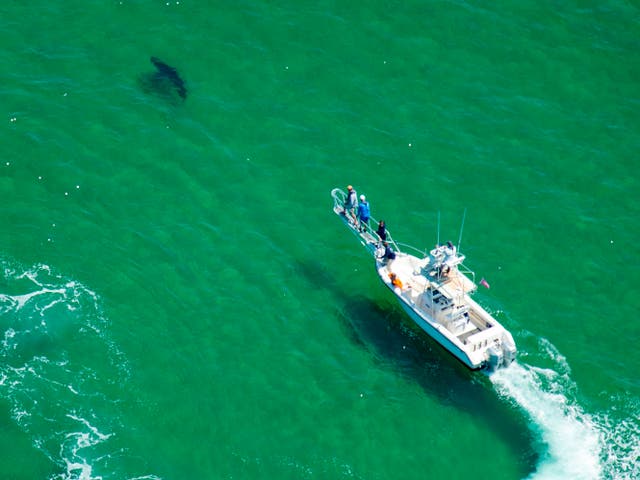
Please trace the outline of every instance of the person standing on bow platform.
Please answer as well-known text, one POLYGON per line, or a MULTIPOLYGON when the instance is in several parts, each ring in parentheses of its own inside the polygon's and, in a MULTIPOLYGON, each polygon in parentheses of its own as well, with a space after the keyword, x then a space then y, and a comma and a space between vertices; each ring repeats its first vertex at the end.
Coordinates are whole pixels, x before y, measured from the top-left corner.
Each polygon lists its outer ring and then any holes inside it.
POLYGON ((370 209, 369 204, 366 200, 365 194, 360 196, 360 201, 357 208, 357 217, 359 221, 359 229, 362 231, 366 231, 368 227, 368 224, 370 216, 370 209))
POLYGON ((381 241, 386 241, 387 237, 386 225, 384 220, 380 220, 376 233, 381 241))
POLYGON ((358 205, 357 194, 356 190, 351 186, 353 185, 348 185, 347 190, 347 194, 344 205, 344 213, 347 218, 354 223, 357 223, 357 220, 355 211, 358 205))

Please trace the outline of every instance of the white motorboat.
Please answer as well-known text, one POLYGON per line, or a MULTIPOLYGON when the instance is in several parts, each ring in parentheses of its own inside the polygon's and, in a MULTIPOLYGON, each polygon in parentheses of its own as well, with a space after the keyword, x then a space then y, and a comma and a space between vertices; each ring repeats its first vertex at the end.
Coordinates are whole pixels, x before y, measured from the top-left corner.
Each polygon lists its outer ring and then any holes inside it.
MULTIPOLYGON (((516 358, 516 347, 512 335, 489 313, 470 297, 477 288, 474 273, 463 265, 465 258, 450 241, 427 252, 395 242, 387 230, 386 237, 386 246, 374 229, 366 225, 358 225, 357 219, 346 213, 344 207, 346 193, 338 187, 331 191, 334 211, 374 258, 377 273, 382 282, 397 298, 400 304, 417 325, 468 367, 472 369, 494 369, 507 366, 516 358), (384 254, 390 249, 394 254, 384 254)), ((371 217, 372 224, 377 226, 377 221, 371 217)))

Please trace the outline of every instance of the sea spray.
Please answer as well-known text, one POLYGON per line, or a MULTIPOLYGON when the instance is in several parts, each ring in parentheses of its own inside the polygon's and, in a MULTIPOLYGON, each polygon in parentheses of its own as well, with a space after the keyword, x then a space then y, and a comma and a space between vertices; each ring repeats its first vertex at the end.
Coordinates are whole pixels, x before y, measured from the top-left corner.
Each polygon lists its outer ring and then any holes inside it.
MULTIPOLYGON (((108 443, 122 428, 119 421, 117 392, 127 383, 129 372, 127 359, 108 334, 109 323, 102 311, 97 294, 79 282, 63 278, 46 265, 36 265, 27 269, 2 261, 3 278, 0 294, 1 344, 0 395, 8 401, 12 418, 32 439, 33 445, 57 465, 59 472, 52 475, 49 480, 64 480, 71 479, 94 480, 112 478, 114 458, 123 457, 123 448, 108 443), (100 378, 103 371, 112 372, 111 378, 100 378)), ((150 475, 137 478, 158 478, 150 475)))
POLYGON ((609 396, 610 407, 609 411, 598 414, 595 419, 602 432, 604 448, 602 454, 604 464, 603 473, 603 478, 610 478, 618 480, 634 480, 640 478, 640 400, 626 393, 609 396), (620 421, 621 412, 626 412, 627 416, 620 421))
POLYGON ((544 338, 537 338, 537 348, 530 352, 522 352, 527 361, 516 362, 509 367, 492 373, 490 378, 499 394, 514 402, 527 413, 533 433, 538 438, 540 459, 537 470, 529 476, 530 480, 581 479, 634 480, 640 477, 640 405, 638 399, 623 392, 608 395, 608 407, 606 411, 586 412, 577 398, 578 387, 571 375, 571 368, 567 359, 551 342, 544 338), (627 418, 620 422, 621 415, 627 418))
POLYGON ((499 393, 514 401, 526 411, 531 420, 532 429, 539 438, 541 443, 540 462, 536 471, 528 478, 538 480, 546 480, 566 478, 577 480, 593 480, 601 478, 602 471, 601 458, 602 441, 599 431, 592 418, 567 398, 564 377, 553 370, 524 365, 516 362, 508 368, 496 371, 490 377, 499 393))

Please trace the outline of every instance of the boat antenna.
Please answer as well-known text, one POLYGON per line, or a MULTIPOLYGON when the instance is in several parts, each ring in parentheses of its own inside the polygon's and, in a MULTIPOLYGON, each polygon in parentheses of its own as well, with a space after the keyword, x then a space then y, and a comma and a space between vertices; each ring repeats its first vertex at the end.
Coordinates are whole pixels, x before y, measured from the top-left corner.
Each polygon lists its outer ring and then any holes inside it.
POLYGON ((439 243, 440 231, 440 211, 438 211, 437 218, 437 241, 436 246, 439 246, 440 242, 439 243))
POLYGON ((465 207, 463 214, 463 216, 460 230, 458 243, 457 250, 459 253, 460 251, 460 247, 463 229, 466 216, 466 212, 467 210, 465 207))

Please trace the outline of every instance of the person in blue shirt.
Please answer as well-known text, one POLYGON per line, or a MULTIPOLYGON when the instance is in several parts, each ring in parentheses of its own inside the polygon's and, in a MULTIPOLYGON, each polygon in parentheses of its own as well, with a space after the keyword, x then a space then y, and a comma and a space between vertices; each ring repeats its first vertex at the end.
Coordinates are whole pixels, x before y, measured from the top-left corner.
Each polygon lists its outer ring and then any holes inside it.
POLYGON ((368 224, 370 216, 370 209, 369 204, 366 200, 365 195, 360 195, 360 201, 357 207, 357 217, 359 221, 359 227, 362 232, 368 229, 368 224))

